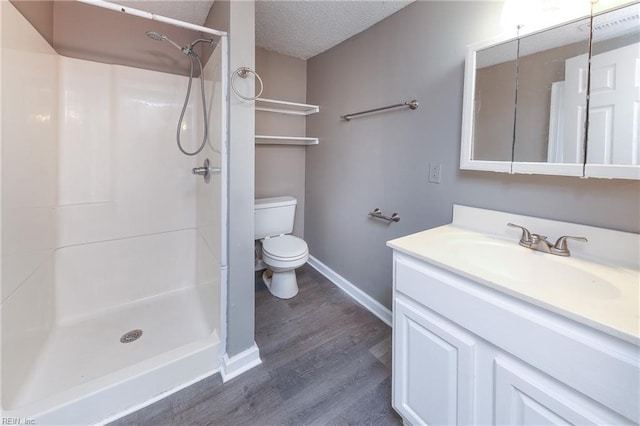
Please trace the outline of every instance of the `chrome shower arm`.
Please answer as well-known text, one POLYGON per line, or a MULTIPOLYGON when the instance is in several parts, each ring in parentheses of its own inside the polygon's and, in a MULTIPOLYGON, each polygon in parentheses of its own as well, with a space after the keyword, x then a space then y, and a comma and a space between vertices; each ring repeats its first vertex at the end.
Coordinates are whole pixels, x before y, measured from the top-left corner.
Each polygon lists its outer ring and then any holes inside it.
POLYGON ((204 43, 209 43, 210 45, 215 46, 216 42, 212 39, 197 39, 187 45, 183 50, 187 54, 193 51, 193 48, 199 43, 206 42, 204 43))
POLYGON ((198 43, 204 42, 214 45, 216 44, 215 40, 211 39, 197 39, 189 44, 188 46, 192 47, 196 45, 198 43))

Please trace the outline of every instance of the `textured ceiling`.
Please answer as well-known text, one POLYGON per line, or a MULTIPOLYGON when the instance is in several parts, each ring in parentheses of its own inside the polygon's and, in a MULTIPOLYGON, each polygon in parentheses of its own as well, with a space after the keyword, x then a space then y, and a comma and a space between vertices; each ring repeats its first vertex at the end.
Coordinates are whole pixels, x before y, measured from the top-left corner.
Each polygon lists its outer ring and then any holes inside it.
POLYGON ((298 58, 307 59, 323 52, 349 38, 361 32, 413 2, 413 0, 377 0, 361 1, 327 0, 323 1, 309 0, 284 1, 279 0, 256 0, 256 46, 298 58))
MULTIPOLYGON (((312 57, 363 31, 378 22, 413 2, 415 0, 257 0, 255 5, 256 35, 256 45, 265 49, 304 59, 312 57)), ((205 0, 130 0, 113 2, 126 6, 200 25, 204 23, 213 1, 205 0)))

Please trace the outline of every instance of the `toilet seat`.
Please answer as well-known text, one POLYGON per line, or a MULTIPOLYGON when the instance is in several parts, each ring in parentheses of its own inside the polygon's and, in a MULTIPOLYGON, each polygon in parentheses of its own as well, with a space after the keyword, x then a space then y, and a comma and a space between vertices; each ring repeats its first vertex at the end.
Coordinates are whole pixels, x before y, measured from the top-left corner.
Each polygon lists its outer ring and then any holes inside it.
POLYGON ((281 262, 292 262, 303 259, 308 256, 308 247, 305 241, 297 237, 290 235, 284 235, 280 236, 263 239, 262 246, 263 257, 266 258, 281 262))

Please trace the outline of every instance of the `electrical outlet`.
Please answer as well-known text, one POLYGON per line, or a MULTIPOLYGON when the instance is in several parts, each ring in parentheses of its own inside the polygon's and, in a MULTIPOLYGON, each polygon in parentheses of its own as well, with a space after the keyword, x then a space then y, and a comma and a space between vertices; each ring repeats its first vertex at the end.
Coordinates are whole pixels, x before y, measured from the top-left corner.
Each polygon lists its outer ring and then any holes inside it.
POLYGON ((429 163, 429 176, 428 181, 431 183, 435 183, 439 184, 441 181, 441 164, 439 163, 429 163))

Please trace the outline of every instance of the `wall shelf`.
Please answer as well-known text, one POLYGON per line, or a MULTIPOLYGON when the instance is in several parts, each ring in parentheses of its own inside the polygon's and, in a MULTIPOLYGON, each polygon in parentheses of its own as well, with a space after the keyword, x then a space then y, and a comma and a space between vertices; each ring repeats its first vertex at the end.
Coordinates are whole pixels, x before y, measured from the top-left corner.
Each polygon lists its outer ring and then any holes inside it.
POLYGON ((262 98, 258 98, 256 101, 255 111, 262 111, 295 115, 301 115, 305 116, 319 112, 319 106, 315 105, 305 104, 262 98))
MULTIPOLYGON (((303 116, 310 115, 319 112, 319 106, 314 105, 290 102, 263 98, 256 99, 255 110, 259 111, 276 113, 303 116)), ((294 136, 255 135, 255 143, 262 145, 302 145, 300 146, 317 145, 320 139, 314 137, 294 136)))
POLYGON ((265 145, 316 145, 320 142, 318 138, 308 137, 299 137, 277 136, 255 135, 255 143, 265 145))

